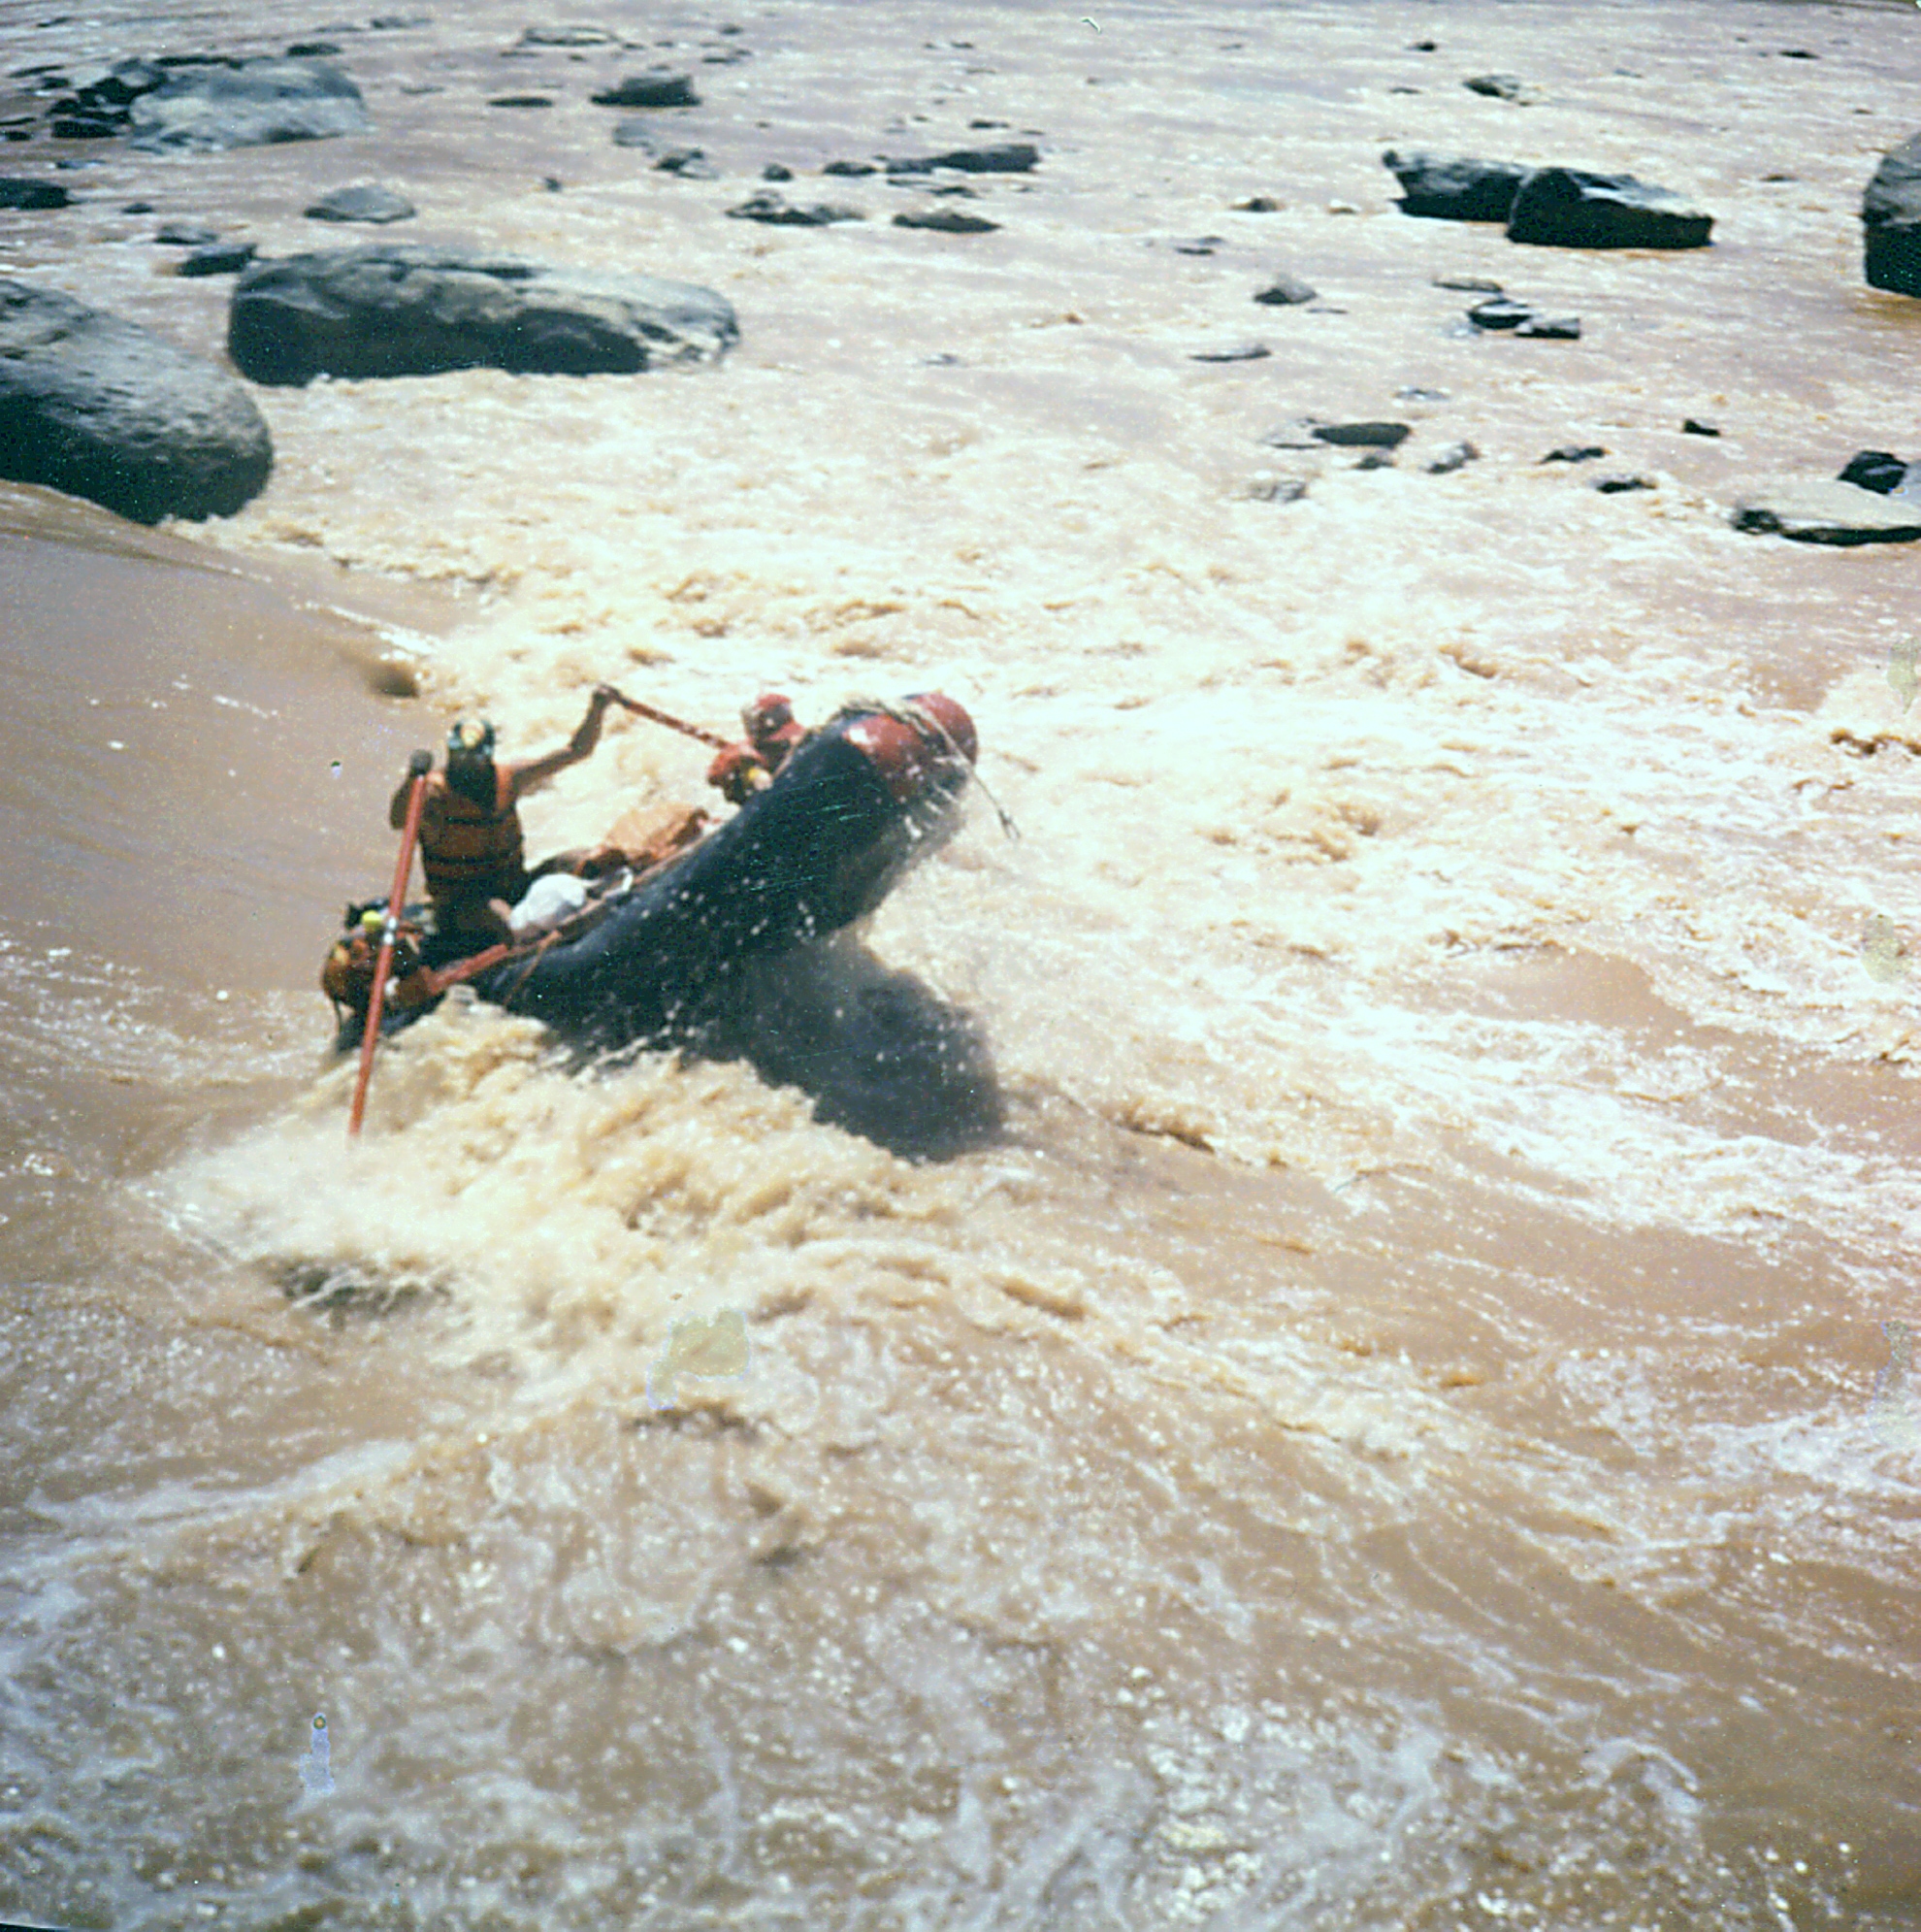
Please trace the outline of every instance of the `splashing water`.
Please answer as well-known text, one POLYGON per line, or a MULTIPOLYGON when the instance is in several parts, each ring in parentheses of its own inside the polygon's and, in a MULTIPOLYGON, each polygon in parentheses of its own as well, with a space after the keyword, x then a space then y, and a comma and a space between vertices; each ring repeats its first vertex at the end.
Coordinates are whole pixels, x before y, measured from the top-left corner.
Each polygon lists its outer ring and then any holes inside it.
POLYGON ((1908 1324, 1891 1320, 1881 1325, 1890 1344, 1890 1360, 1877 1374, 1870 1416, 1877 1436, 1891 1448, 1921 1449, 1921 1395, 1907 1381, 1912 1350, 1912 1331, 1908 1324))
POLYGON ((330 1768, 330 1746, 325 1715, 316 1713, 312 1719, 309 1752, 300 1762, 300 1775, 309 1796, 329 1795, 335 1789, 330 1768))
POLYGON ((709 1318, 693 1317, 674 1324, 663 1354, 649 1371, 646 1388, 650 1408, 673 1407, 675 1379, 682 1374, 719 1378, 744 1373, 749 1358, 744 1313, 738 1309, 726 1309, 709 1318))

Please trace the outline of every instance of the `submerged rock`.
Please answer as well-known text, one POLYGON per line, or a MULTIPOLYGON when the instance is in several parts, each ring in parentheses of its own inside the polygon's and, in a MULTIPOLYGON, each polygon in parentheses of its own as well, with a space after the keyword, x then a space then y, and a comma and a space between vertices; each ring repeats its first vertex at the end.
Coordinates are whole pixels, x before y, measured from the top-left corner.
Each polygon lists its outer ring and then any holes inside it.
POLYGON ((1267 287, 1255 293, 1253 299, 1255 303, 1267 306, 1296 306, 1317 300, 1318 291, 1300 278, 1285 272, 1277 272, 1267 287))
POLYGON ((1462 469, 1470 462, 1480 459, 1481 452, 1471 441, 1461 441, 1443 448, 1426 466, 1427 475, 1448 475, 1462 469))
POLYGON ((169 514, 195 519, 234 513, 260 491, 272 471, 272 448, 267 426, 244 388, 223 370, 131 323, 58 293, 0 279, 0 475, 88 499, 137 522, 152 523, 169 514))
POLYGON ((177 265, 175 275, 184 278, 200 278, 240 273, 251 263, 256 253, 256 245, 250 242, 215 243, 189 250, 177 265))
POLYGON ((893 225, 897 227, 959 234, 977 234, 996 231, 1000 225, 985 216, 956 208, 939 207, 899 213, 895 215, 893 225))
POLYGON ((890 175, 922 174, 944 168, 972 173, 993 173, 1003 174, 1030 172, 1039 162, 1039 149, 1027 143, 1008 143, 985 147, 955 149, 931 156, 889 159, 884 166, 890 175))
POLYGON ((1789 479, 1757 485, 1737 504, 1733 518, 1736 530, 1779 535, 1797 541, 1839 546, 1921 540, 1921 505, 1879 500, 1872 493, 1839 481, 1789 479))
POLYGON ((1506 222, 1521 183, 1530 171, 1519 164, 1459 157, 1443 157, 1417 151, 1404 155, 1391 148, 1383 154, 1384 165, 1394 173, 1402 190, 1399 205, 1408 215, 1469 221, 1506 222))
POLYGON ((232 297, 227 349, 241 373, 261 383, 302 385, 321 374, 352 377, 421 376, 479 366, 525 374, 637 373, 657 364, 718 357, 738 339, 733 307, 711 290, 672 280, 558 270, 507 256, 417 246, 380 245, 297 256, 259 265, 244 275, 232 297))
POLYGON ((1360 421, 1358 422, 1315 425, 1310 432, 1314 440, 1330 445, 1370 447, 1393 450, 1411 435, 1411 427, 1403 423, 1384 421, 1360 421))
POLYGON ((1508 240, 1523 244, 1571 247, 1683 249, 1709 246, 1713 217, 1687 205, 1672 192, 1624 175, 1611 176, 1552 166, 1531 171, 1522 182, 1508 217, 1508 240))
POLYGON ((22 211, 45 211, 68 206, 72 197, 63 185, 30 178, 0 178, 0 209, 22 211))
POLYGON ((258 59, 224 68, 186 72, 141 95, 131 109, 132 144, 136 148, 217 151, 241 147, 337 137, 366 132, 371 126, 359 89, 341 70, 318 60, 258 59))
POLYGON ((791 205, 776 191, 761 189, 740 205, 725 212, 732 218, 749 219, 766 224, 816 227, 866 218, 863 211, 847 206, 822 203, 804 207, 791 205))
POLYGON ((350 222, 383 225, 412 218, 418 213, 415 206, 396 190, 381 183, 361 183, 337 188, 304 210, 308 219, 345 223, 350 222))
POLYGON ((1870 285, 1891 292, 1921 297, 1921 134, 1917 134, 1883 157, 1864 193, 1861 214, 1864 233, 1864 275, 1870 285))
POLYGON ((1488 74, 1465 79, 1462 83, 1465 88, 1481 96, 1511 101, 1519 101, 1526 87, 1520 77, 1508 74, 1488 74))
POLYGON ((1243 362, 1267 358, 1272 353, 1265 344, 1256 341, 1189 352, 1189 359, 1202 362, 1221 364, 1243 362))

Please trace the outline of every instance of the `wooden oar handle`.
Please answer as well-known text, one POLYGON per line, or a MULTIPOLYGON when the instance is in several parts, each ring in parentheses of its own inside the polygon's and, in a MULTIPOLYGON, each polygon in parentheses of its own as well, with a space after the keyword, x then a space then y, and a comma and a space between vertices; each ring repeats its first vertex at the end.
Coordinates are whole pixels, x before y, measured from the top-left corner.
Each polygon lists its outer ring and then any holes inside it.
POLYGON ((655 721, 716 748, 725 748, 731 740, 630 697, 609 685, 607 689, 615 701, 628 710, 655 721))
POLYGON ((374 966, 374 978, 355 1089, 351 1101, 348 1128, 349 1139, 357 1138, 361 1129, 384 1001, 386 975, 392 960, 398 925, 403 909, 427 790, 427 776, 432 765, 431 753, 415 752, 409 763, 411 784, 401 845, 374 966))

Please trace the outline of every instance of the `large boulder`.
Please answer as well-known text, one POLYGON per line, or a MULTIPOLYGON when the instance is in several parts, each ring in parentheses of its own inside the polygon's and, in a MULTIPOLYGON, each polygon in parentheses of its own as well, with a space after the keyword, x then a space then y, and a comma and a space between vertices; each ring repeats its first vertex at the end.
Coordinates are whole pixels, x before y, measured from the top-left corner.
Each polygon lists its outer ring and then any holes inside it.
POLYGON ((480 366, 526 374, 636 373, 660 361, 682 362, 719 356, 738 339, 738 325, 732 305, 706 288, 670 280, 557 270, 515 258, 421 246, 377 245, 294 256, 259 264, 241 277, 231 301, 228 348, 235 365, 255 382, 299 385, 322 374, 351 377, 423 376, 480 366))
POLYGON ((1865 249, 1864 277, 1872 286, 1911 296, 1921 296, 1921 134, 1916 135, 1882 158, 1864 194, 1862 209, 1865 249))
POLYGON ((1401 153, 1391 148, 1383 154, 1384 165, 1394 173, 1402 190, 1399 206, 1409 215, 1469 221, 1506 222, 1521 183, 1530 171, 1515 163, 1430 155, 1424 152, 1401 153))
POLYGON ((266 58, 243 62, 237 66, 188 70, 156 89, 140 94, 131 106, 132 145, 138 148, 213 150, 357 134, 371 125, 358 87, 337 68, 317 59, 266 58))
POLYGON ((244 388, 223 370, 133 324, 58 293, 0 279, 0 475, 90 499, 134 521, 151 523, 171 514, 195 519, 235 513, 264 486, 272 468, 268 428, 244 388))
POLYGON ((1853 546, 1878 542, 1902 542, 1921 540, 1921 505, 1892 500, 1844 482, 1794 478, 1756 485, 1737 503, 1733 520, 1738 531, 1779 535, 1803 542, 1834 546, 1853 546))
POLYGON ((1522 182, 1508 217, 1507 239, 1516 243, 1572 247, 1681 249, 1708 246, 1713 217, 1685 204, 1677 195, 1625 175, 1612 176, 1553 166, 1530 172, 1522 182))

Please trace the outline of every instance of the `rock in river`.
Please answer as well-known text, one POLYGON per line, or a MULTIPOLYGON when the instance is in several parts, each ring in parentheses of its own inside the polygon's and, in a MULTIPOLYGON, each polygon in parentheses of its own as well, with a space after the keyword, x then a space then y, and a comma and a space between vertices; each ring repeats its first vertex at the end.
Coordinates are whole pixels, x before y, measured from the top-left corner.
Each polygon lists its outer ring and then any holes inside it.
POLYGON ((893 226, 957 234, 977 234, 996 231, 999 224, 984 216, 952 207, 937 207, 895 213, 893 226))
POLYGON ((133 324, 58 293, 0 279, 0 475, 89 499, 136 522, 152 523, 169 514, 197 519, 235 513, 264 486, 273 466, 268 428, 244 388, 223 370, 133 324))
POLYGON ((1294 306, 1317 300, 1318 291, 1300 278, 1285 272, 1278 272, 1267 287, 1257 292, 1253 298, 1255 303, 1267 306, 1294 306))
POLYGON ((130 110, 135 148, 212 150, 355 134, 367 131, 370 124, 359 90, 342 71, 319 60, 256 59, 236 66, 189 69, 158 88, 140 94, 130 110))
POLYGON ((863 211, 844 205, 820 203, 802 207, 789 204, 777 191, 768 189, 758 191, 741 204, 726 212, 730 217, 753 220, 768 225, 818 226, 865 219, 863 211))
POLYGON ((1552 166, 1529 172, 1515 196, 1508 220, 1508 240, 1517 243, 1570 247, 1683 249, 1708 246, 1713 217, 1683 203, 1673 193, 1624 175, 1611 176, 1552 166))
POLYGON ((0 178, 0 209, 23 211, 43 211, 68 206, 70 199, 69 191, 60 184, 30 178, 0 178))
POLYGON ((1837 546, 1921 540, 1921 505, 1890 500, 1843 482, 1789 479, 1756 486, 1737 504, 1733 520, 1737 530, 1779 535, 1799 541, 1837 546))
POLYGON ((690 76, 657 72, 625 78, 613 88, 595 94, 591 97, 595 104, 609 107, 658 109, 700 105, 690 76))
POLYGON ((1884 156, 1865 191, 1862 206, 1865 250, 1865 278, 1872 286, 1910 296, 1921 296, 1921 133, 1884 156))
POLYGON ((1910 464, 1887 451, 1864 450, 1856 453, 1839 474, 1838 480, 1884 496, 1921 493, 1921 463, 1910 464))
POLYGON ((1403 154, 1391 148, 1383 154, 1384 164, 1394 173, 1401 187, 1400 208, 1409 215, 1470 221, 1507 222, 1520 185, 1530 170, 1514 163, 1431 155, 1422 151, 1403 154))
POLYGON ((413 218, 417 213, 415 206, 397 190, 383 184, 369 182, 339 187, 304 210, 306 218, 333 222, 383 225, 413 218))
POLYGON ((717 357, 738 339, 733 307, 711 290, 678 281, 552 269, 512 257, 419 246, 378 245, 295 256, 261 264, 244 275, 234 291, 229 320, 228 352, 242 373, 259 383, 303 384, 321 374, 352 377, 432 375, 476 366, 523 374, 635 373, 656 364, 717 357))

